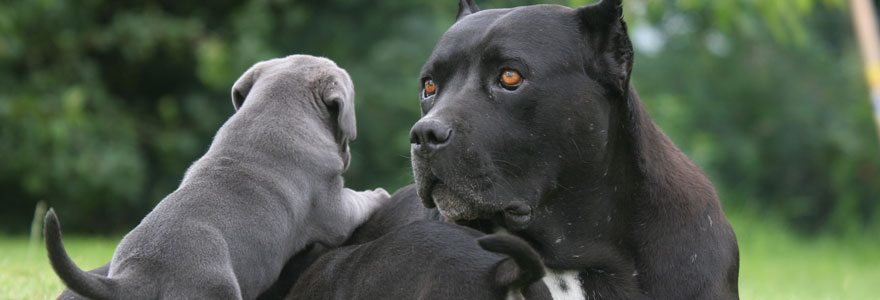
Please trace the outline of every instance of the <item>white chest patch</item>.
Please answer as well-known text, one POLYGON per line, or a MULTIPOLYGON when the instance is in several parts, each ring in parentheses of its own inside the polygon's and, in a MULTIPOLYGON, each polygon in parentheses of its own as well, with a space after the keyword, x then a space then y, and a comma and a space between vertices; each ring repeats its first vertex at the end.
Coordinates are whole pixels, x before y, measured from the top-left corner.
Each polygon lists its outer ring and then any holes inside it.
POLYGON ((577 271, 567 270, 557 270, 547 269, 546 275, 542 279, 548 288, 553 300, 586 300, 582 286, 577 271))

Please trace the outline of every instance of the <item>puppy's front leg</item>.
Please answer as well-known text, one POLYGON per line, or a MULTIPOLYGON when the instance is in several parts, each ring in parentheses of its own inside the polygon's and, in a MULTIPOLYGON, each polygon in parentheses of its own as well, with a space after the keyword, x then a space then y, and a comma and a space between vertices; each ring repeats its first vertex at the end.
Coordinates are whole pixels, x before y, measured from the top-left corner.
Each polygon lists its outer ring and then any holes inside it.
POLYGON ((341 199, 342 205, 345 209, 348 219, 351 223, 352 230, 366 221, 378 208, 387 203, 390 198, 388 192, 381 188, 373 189, 375 190, 355 191, 344 187, 341 199))
POLYGON ((315 211, 310 215, 312 227, 316 229, 319 228, 324 232, 323 236, 318 238, 319 242, 323 244, 327 247, 333 248, 341 244, 348 239, 355 229, 361 225, 379 208, 383 205, 390 202, 390 196, 384 189, 378 188, 374 190, 369 190, 358 192, 344 187, 340 195, 339 201, 333 205, 319 206, 319 211, 315 211))

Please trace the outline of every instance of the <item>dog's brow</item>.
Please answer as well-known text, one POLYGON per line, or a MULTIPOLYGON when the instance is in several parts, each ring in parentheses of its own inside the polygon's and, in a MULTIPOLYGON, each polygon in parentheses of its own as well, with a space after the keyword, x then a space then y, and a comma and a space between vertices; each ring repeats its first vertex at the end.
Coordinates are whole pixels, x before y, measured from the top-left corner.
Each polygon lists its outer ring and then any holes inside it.
POLYGON ((489 63, 504 65, 502 67, 514 67, 523 73, 528 73, 528 64, 526 64, 526 60, 521 57, 525 57, 518 49, 508 49, 507 47, 499 46, 488 46, 485 51, 481 54, 481 61, 489 63))
POLYGON ((428 77, 434 78, 435 82, 441 81, 449 76, 457 68, 459 64, 466 63, 470 60, 468 55, 464 53, 447 52, 447 53, 438 54, 426 64, 420 76, 420 80, 424 80, 428 77))

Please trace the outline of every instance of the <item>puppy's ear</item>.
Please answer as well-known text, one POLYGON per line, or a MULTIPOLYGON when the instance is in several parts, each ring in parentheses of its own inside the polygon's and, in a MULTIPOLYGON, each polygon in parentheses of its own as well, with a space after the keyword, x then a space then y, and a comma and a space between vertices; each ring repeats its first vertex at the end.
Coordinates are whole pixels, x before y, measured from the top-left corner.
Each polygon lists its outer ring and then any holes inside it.
POLYGON ((466 16, 470 14, 478 12, 480 10, 473 0, 460 0, 459 3, 459 9, 457 15, 456 21, 457 21, 466 16))
POLYGON ((587 71, 591 74, 608 74, 600 76, 599 81, 603 84, 622 94, 628 90, 629 81, 633 63, 633 49, 627 31, 627 26, 623 18, 622 0, 602 0, 598 3, 576 9, 576 13, 579 20, 581 33, 586 43, 586 51, 585 55, 587 71))
POLYGON ((231 91, 232 103, 236 111, 240 109, 243 104, 255 81, 255 75, 258 65, 254 65, 249 69, 235 82, 231 91))
POLYGON ((337 115, 338 136, 344 141, 350 141, 356 139, 356 125, 354 101, 354 88, 349 75, 343 71, 338 75, 334 75, 327 85, 325 86, 322 100, 330 112, 337 115))

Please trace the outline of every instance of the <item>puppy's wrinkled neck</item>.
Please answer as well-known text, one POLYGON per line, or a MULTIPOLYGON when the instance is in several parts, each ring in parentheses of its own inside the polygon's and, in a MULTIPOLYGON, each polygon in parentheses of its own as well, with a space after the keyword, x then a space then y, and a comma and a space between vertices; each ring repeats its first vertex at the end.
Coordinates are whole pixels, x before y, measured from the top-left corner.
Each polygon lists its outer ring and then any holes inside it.
POLYGON ((258 156, 277 163, 269 167, 281 171, 308 170, 312 175, 324 174, 328 176, 339 176, 345 169, 345 160, 340 154, 340 146, 331 128, 328 128, 326 112, 321 110, 316 101, 308 101, 314 96, 310 94, 291 92, 276 97, 310 97, 306 100, 277 99, 277 101, 261 101, 247 104, 227 121, 218 132, 206 156, 214 154, 233 157, 244 156, 258 156))

